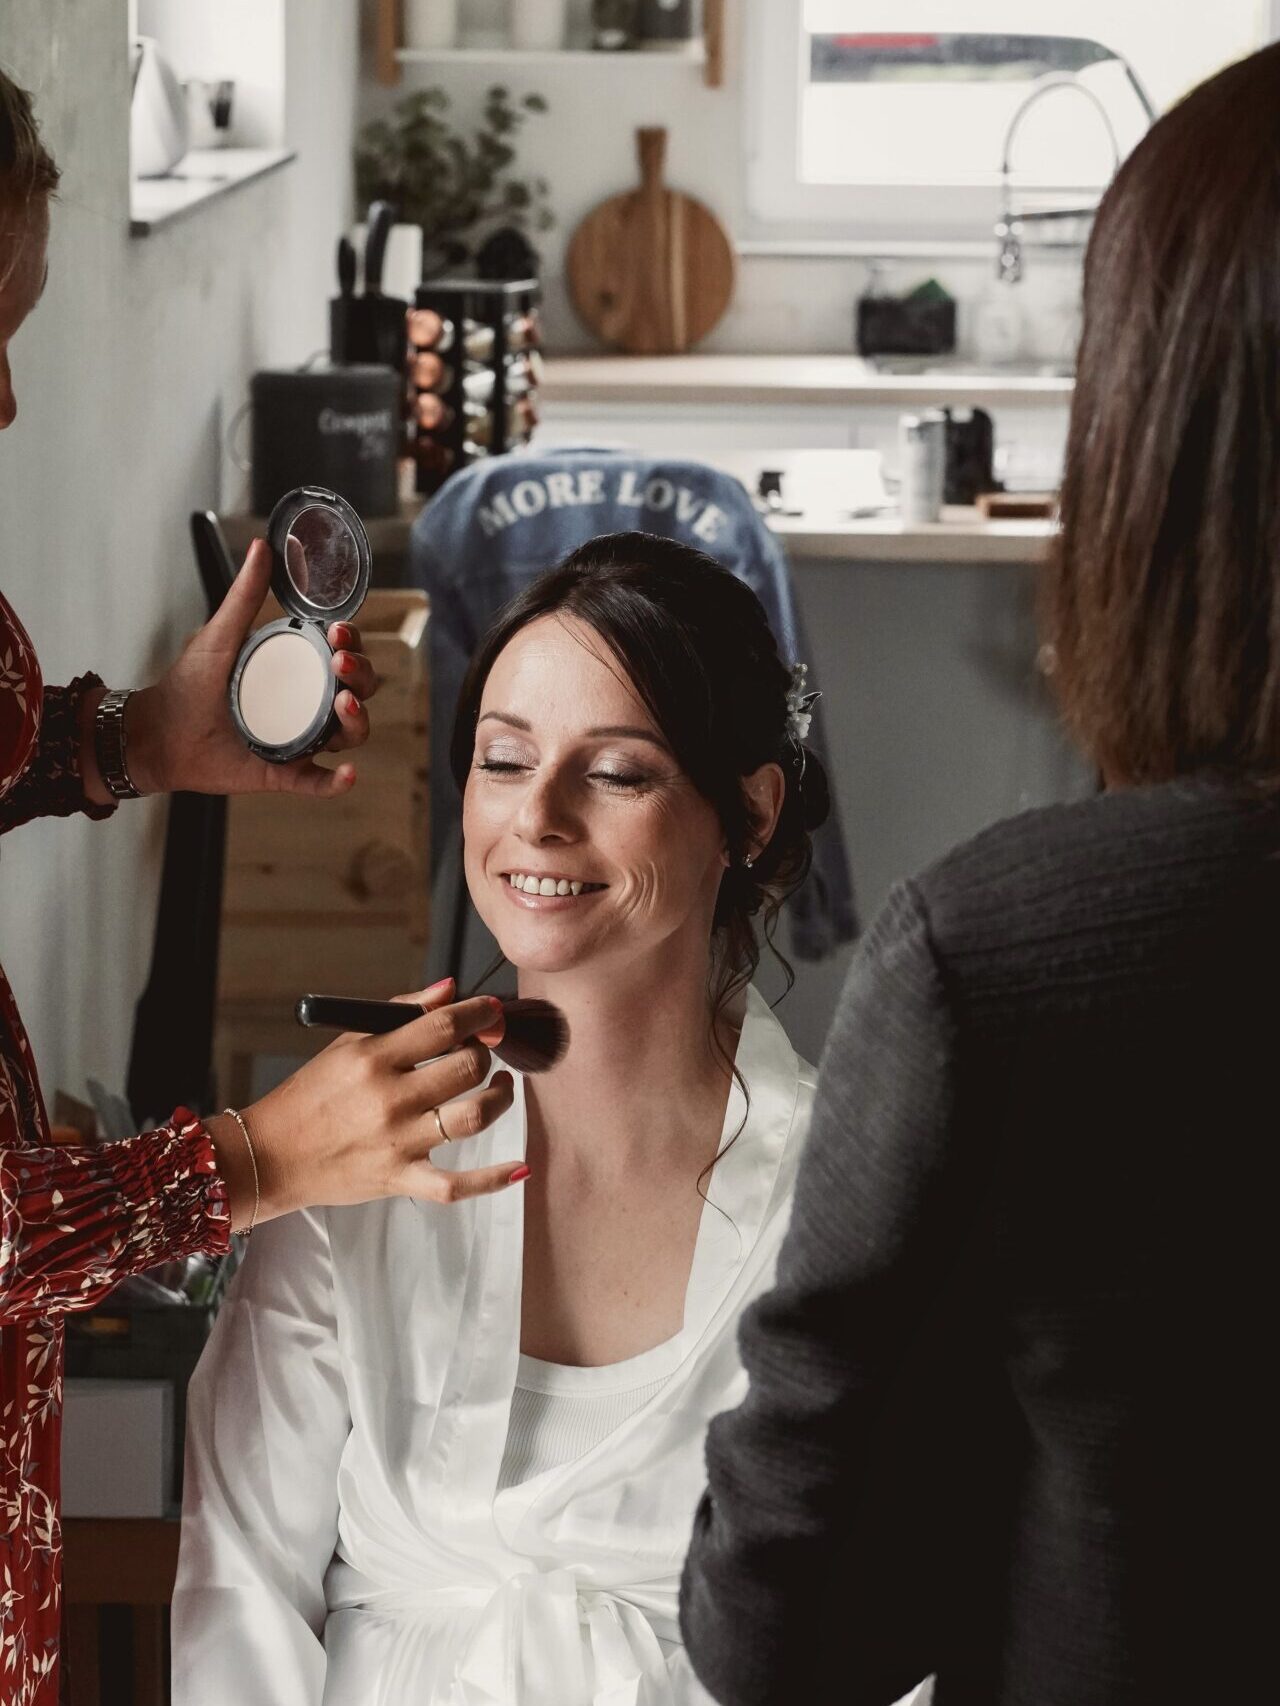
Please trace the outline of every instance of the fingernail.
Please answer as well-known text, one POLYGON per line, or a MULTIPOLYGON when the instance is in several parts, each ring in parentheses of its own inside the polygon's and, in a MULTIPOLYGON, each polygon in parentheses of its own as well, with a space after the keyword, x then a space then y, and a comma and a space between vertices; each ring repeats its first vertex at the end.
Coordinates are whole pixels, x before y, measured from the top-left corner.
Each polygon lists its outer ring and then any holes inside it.
POLYGON ((360 709, 360 702, 353 693, 348 690, 345 695, 346 701, 346 708, 349 714, 355 715, 360 709))
POLYGON ((339 624, 335 630, 336 638, 336 642, 340 648, 346 647, 351 643, 352 635, 351 629, 346 624, 339 624))
POLYGON ((348 653, 342 652, 338 658, 338 669, 341 674, 348 675, 355 673, 358 667, 355 658, 348 653))
POLYGON ((500 998, 490 996, 486 998, 488 1004, 500 1014, 504 1013, 504 1009, 503 1004, 500 998))
POLYGON ((514 1184, 522 1181, 531 1175, 531 1168, 526 1165, 522 1165, 514 1170, 509 1176, 508 1184, 514 1184))
POLYGON ((440 980, 429 987, 425 993, 429 997, 435 997, 453 989, 455 980, 450 976, 440 980))

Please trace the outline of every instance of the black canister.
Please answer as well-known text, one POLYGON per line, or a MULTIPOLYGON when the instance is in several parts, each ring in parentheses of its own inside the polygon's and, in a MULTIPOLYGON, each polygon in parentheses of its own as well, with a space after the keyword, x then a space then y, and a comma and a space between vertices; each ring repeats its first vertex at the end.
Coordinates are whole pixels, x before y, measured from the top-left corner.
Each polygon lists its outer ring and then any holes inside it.
POLYGON ((994 428, 991 416, 981 408, 945 410, 945 464, 944 501, 949 504, 972 505, 979 494, 1001 489, 994 475, 994 428))
POLYGON ((323 485, 345 498, 362 518, 393 516, 398 510, 397 464, 401 435, 400 394, 403 376, 386 366, 351 365, 300 370, 262 371, 253 376, 250 387, 252 422, 252 505, 255 514, 267 515, 284 493, 303 485, 323 485))
POLYGON ((695 9, 692 0, 640 0, 639 29, 640 45, 646 49, 678 48, 689 45, 696 33, 695 9))

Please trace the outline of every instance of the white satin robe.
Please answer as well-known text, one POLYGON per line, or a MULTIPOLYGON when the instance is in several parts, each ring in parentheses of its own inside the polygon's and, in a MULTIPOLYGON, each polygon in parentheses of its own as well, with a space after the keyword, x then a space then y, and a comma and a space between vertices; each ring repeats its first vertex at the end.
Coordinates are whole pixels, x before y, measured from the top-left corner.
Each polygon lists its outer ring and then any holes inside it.
MULTIPOLYGON (((654 1398, 585 1456, 496 1494, 519 1353, 524 1193, 518 1188, 453 1207, 397 1201, 292 1215, 257 1231, 190 1390, 183 1542, 173 1612, 174 1706, 690 1706, 708 1701, 678 1641, 677 1586, 704 1474, 705 1426, 746 1393, 735 1333, 742 1308, 771 1283, 815 1080, 760 996, 750 990, 736 1061, 750 1091, 745 1127, 709 1176, 680 1332, 665 1348, 671 1378, 654 1398)), ((483 1137, 435 1155, 455 1167, 521 1160, 525 1147, 522 1085, 513 1108, 483 1137)), ((737 1130, 745 1109, 736 1085, 728 1101, 725 1137, 737 1130)))

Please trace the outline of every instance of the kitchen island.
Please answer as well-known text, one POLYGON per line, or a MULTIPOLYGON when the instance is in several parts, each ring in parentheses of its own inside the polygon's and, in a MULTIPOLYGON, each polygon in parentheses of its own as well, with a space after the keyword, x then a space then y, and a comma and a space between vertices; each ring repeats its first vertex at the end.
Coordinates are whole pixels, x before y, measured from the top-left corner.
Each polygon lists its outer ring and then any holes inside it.
POLYGON ((785 355, 694 353, 672 356, 630 356, 603 354, 555 356, 547 360, 541 390, 542 401, 555 407, 574 405, 693 407, 728 404, 738 407, 792 405, 921 407, 925 406, 1062 407, 1068 404, 1075 384, 1070 375, 1035 364, 1011 364, 995 369, 950 356, 909 361, 878 361, 851 354, 785 355))
MULTIPOLYGON (((939 523, 905 527, 895 514, 853 517, 843 506, 847 493, 858 491, 864 452, 774 450, 711 457, 753 490, 762 467, 783 473, 783 492, 805 499, 802 514, 770 517, 770 525, 786 546, 808 643, 814 683, 822 690, 833 789, 848 843, 858 904, 866 924, 895 883, 1002 816, 1091 792, 1095 778, 1063 738, 1039 659, 1035 614, 1037 569, 1050 550, 1055 524, 1049 520, 987 521, 970 507, 945 508, 939 523)), ((847 949, 827 963, 797 965, 797 984, 781 1011, 798 1048, 816 1059, 850 958, 847 949)))

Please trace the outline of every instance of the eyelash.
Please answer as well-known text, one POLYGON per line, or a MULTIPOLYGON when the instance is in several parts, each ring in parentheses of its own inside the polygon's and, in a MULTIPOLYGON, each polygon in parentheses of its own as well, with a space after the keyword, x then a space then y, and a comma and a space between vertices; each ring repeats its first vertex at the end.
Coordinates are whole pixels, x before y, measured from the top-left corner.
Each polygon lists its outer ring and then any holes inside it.
MULTIPOLYGON (((622 772, 594 771, 588 773, 590 778, 603 783, 608 789, 618 792, 635 792, 649 780, 643 772, 622 772)), ((510 761, 484 760, 477 763, 476 768, 484 772, 501 777, 513 775, 530 768, 510 761)))

